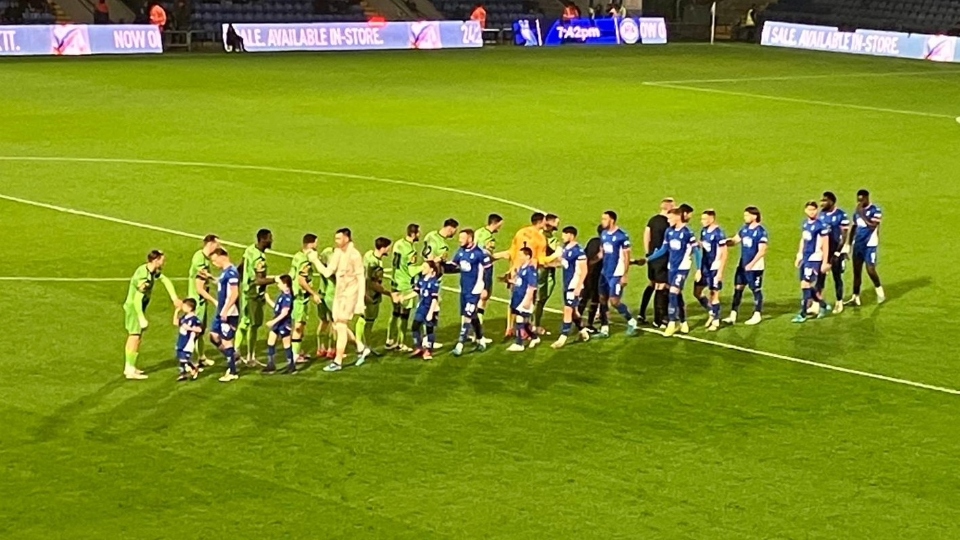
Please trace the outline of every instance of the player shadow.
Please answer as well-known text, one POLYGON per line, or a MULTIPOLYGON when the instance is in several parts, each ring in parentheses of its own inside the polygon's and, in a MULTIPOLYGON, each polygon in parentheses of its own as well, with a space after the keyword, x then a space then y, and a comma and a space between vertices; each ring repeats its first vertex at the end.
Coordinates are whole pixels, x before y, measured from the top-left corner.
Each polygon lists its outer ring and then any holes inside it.
POLYGON ((890 283, 884 285, 887 296, 886 302, 898 301, 905 296, 915 290, 929 287, 934 282, 930 276, 919 276, 913 278, 890 283))
POLYGON ((127 381, 119 376, 94 390, 95 391, 63 404, 44 416, 35 429, 33 439, 38 442, 43 442, 55 440, 61 437, 74 426, 78 418, 82 417, 91 410, 98 407, 109 397, 123 388, 127 381))

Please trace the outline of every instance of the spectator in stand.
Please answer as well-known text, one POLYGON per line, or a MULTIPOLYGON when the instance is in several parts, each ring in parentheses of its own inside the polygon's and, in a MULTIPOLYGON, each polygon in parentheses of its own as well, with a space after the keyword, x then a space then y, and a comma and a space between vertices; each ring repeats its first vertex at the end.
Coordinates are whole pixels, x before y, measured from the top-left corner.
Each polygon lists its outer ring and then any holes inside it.
POLYGON ((626 18, 627 16, 627 10, 626 10, 621 1, 621 3, 616 4, 616 12, 615 17, 622 19, 626 18))
POLYGON ((105 0, 99 0, 96 6, 94 16, 94 24, 110 24, 109 7, 105 0))
POLYGON ((470 16, 470 19, 479 22, 481 29, 485 29, 486 25, 487 13, 485 9, 484 4, 481 2, 477 3, 473 11, 470 16))
POLYGON ((165 9, 158 3, 154 3, 149 11, 149 16, 150 24, 157 26, 162 32, 167 24, 167 15, 165 9))
POLYGON ((756 5, 751 5, 745 13, 740 29, 740 37, 742 41, 752 42, 755 40, 756 32, 756 5))
POLYGON ((568 1, 563 11, 562 18, 563 22, 569 22, 575 19, 580 18, 580 12, 576 5, 572 1, 568 1))

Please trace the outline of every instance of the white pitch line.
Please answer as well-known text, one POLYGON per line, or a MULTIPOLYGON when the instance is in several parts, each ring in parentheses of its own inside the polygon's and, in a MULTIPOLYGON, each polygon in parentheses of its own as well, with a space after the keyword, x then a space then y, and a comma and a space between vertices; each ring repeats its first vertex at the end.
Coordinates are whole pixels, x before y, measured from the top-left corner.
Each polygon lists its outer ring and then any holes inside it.
POLYGON ((935 76, 960 74, 960 70, 937 70, 929 69, 921 71, 869 72, 860 72, 844 74, 831 73, 827 74, 794 75, 733 78, 697 79, 658 81, 646 81, 645 85, 672 85, 718 83, 756 82, 773 81, 813 80, 818 79, 834 79, 888 77, 924 75, 935 76))
POLYGON ((665 83, 642 83, 647 86, 699 92, 740 97, 757 98, 783 102, 851 109, 867 111, 934 118, 955 119, 956 116, 938 113, 896 109, 823 101, 753 93, 687 86, 665 83))
MULTIPOLYGON (((130 277, 48 277, 26 276, 0 276, 0 282, 27 282, 50 283, 83 283, 88 282, 92 283, 113 282, 130 282, 130 277)), ((185 281, 189 278, 175 277, 169 277, 173 281, 185 281)))
MULTIPOLYGON (((685 335, 676 334, 674 338, 721 347, 727 349, 819 368, 932 391, 955 395, 960 395, 960 390, 892 377, 778 354, 685 335)), ((0 193, 0 199, 61 212, 170 234, 193 239, 202 240, 202 235, 122 219, 21 198, 0 193)), ((236 242, 221 240, 221 244, 242 248, 246 246, 236 242)), ((662 336, 662 332, 653 329, 639 328, 641 331, 662 336)), ((193 162, 165 162, 157 160, 148 160, 154 164, 177 164, 193 162)), ((209 166, 229 169, 235 167, 229 164, 206 164, 209 166)), ((533 208, 511 201, 505 201, 506 204, 523 208, 533 208)), ((275 255, 292 259, 292 254, 270 251, 275 255)), ((458 288, 442 287, 448 292, 460 293, 458 288)), ((509 303, 508 300, 493 297, 490 299, 502 303, 509 303)), ((558 314, 563 312, 552 308, 546 308, 548 312, 558 314)), ((121 160, 121 162, 141 163, 141 160, 121 160)), ((95 158, 82 158, 83 162, 94 162, 95 158)), ((17 158, 0 157, 0 160, 12 161, 17 158)), ((294 169, 277 169, 283 172, 292 172, 294 169)), ((44 158, 43 161, 55 161, 57 158, 44 158)), ((74 161, 81 158, 65 158, 66 161, 74 161)), ((255 166, 238 166, 236 168, 246 168, 255 166)))

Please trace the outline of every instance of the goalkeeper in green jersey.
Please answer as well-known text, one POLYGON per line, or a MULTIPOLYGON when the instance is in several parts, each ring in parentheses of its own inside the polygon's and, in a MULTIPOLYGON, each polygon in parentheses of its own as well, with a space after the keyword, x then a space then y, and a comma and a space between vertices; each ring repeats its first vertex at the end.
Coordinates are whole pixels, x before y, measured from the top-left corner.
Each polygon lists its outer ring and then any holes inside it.
MULTIPOLYGON (((542 263, 538 269, 538 290, 536 303, 533 316, 533 325, 539 335, 550 335, 541 323, 546 304, 552 294, 556 284, 556 266, 542 263)), ((543 233, 546 240, 546 256, 548 261, 554 260, 560 255, 561 245, 560 236, 557 232, 560 224, 558 215, 552 214, 546 214, 544 221, 543 233)))
POLYGON ((241 300, 242 314, 235 342, 235 348, 247 365, 263 365, 256 361, 255 354, 258 330, 263 324, 263 317, 265 301, 266 287, 274 282, 274 278, 267 277, 267 266, 266 251, 272 247, 273 238, 272 232, 266 229, 262 229, 257 232, 255 244, 247 247, 242 256, 241 269, 241 300), (242 347, 243 343, 247 343, 247 355, 242 354, 242 347))
POLYGON ((391 293, 383 285, 384 268, 383 263, 383 258, 388 252, 392 243, 388 238, 380 237, 375 240, 375 248, 366 252, 363 257, 363 264, 366 283, 364 301, 365 311, 357 320, 355 335, 358 343, 368 344, 360 353, 356 363, 358 367, 363 364, 371 352, 365 333, 368 330, 372 330, 379 313, 383 295, 391 293))
POLYGON ((314 234, 305 234, 302 240, 302 249, 294 254, 289 275, 293 279, 292 336, 292 347, 294 356, 299 363, 305 361, 305 356, 302 352, 302 342, 308 318, 309 305, 311 301, 318 305, 322 302, 319 294, 313 287, 312 281, 314 269, 309 256, 316 251, 318 237, 314 234))
POLYGON ((393 244, 391 264, 392 268, 391 285, 391 297, 393 308, 387 331, 385 349, 390 350, 396 349, 401 352, 411 352, 413 349, 404 344, 404 339, 409 327, 409 322, 411 312, 415 306, 417 296, 414 291, 415 278, 421 273, 422 262, 418 256, 417 243, 420 237, 420 226, 414 223, 407 225, 405 237, 398 240, 393 244))
POLYGON ((176 310, 179 311, 181 304, 171 281, 162 272, 165 261, 164 252, 157 250, 153 250, 147 256, 147 262, 137 268, 130 280, 127 296, 123 305, 125 316, 125 325, 128 335, 125 346, 125 362, 124 375, 126 379, 137 380, 146 379, 147 375, 136 367, 143 333, 148 326, 145 311, 151 299, 154 286, 156 281, 160 281, 166 290, 176 310))
MULTIPOLYGON (((208 326, 208 316, 211 311, 216 312, 216 299, 209 291, 209 283, 214 280, 211 270, 210 257, 214 251, 220 247, 220 241, 216 235, 211 234, 204 237, 202 248, 196 251, 191 260, 188 277, 188 287, 187 298, 195 300, 196 306, 194 315, 199 319, 201 328, 205 331, 208 326)), ((195 345, 198 365, 202 368, 204 366, 211 366, 214 362, 204 355, 205 343, 202 331, 197 337, 195 345)))
MULTIPOLYGON (((317 307, 318 315, 318 325, 316 333, 317 345, 316 357, 334 359, 336 351, 333 342, 335 338, 335 332, 333 328, 333 302, 335 298, 336 284, 335 276, 327 277, 322 274, 318 274, 317 290, 322 298, 317 307)), ((327 265, 333 252, 333 247, 327 247, 319 253, 319 259, 323 265, 327 265)))

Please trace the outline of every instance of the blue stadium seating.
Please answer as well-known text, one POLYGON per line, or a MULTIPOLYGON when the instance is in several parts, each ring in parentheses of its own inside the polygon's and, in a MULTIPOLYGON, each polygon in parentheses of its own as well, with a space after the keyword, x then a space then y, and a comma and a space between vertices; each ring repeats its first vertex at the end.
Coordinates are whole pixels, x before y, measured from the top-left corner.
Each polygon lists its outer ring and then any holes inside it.
POLYGON ((295 23, 314 22, 361 22, 366 20, 362 7, 356 3, 343 3, 339 4, 325 3, 315 5, 313 1, 297 0, 264 0, 252 3, 236 3, 228 0, 221 2, 195 2, 190 22, 193 28, 214 32, 218 32, 221 24, 233 22, 295 23))
POLYGON ((960 25, 960 0, 783 0, 770 6, 762 13, 762 19, 840 27, 851 29, 870 29, 928 33, 940 33, 955 29, 960 25))

